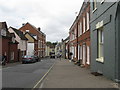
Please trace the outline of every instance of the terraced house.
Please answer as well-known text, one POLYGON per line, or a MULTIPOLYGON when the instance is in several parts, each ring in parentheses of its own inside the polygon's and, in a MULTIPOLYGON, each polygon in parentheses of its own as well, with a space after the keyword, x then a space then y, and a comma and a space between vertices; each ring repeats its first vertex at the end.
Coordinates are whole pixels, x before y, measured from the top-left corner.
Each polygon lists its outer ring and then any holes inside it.
POLYGON ((0 22, 0 56, 5 55, 7 56, 7 63, 16 62, 18 61, 18 44, 19 44, 15 39, 15 34, 14 33, 10 33, 8 30, 6 22, 0 22))
POLYGON ((23 33, 19 30, 15 28, 11 27, 7 30, 11 33, 14 33, 15 35, 15 39, 18 43, 19 41, 18 48, 18 60, 21 61, 22 60, 22 56, 26 55, 27 47, 27 40, 28 40, 23 33))
POLYGON ((85 0, 83 3, 83 4, 78 15, 75 20, 70 29, 69 36, 70 34, 70 43, 69 41, 70 47, 70 52, 72 52, 73 53, 72 58, 72 59, 76 61, 80 60, 81 64, 84 66, 89 66, 90 64, 90 45, 91 47, 90 42, 90 22, 89 24, 90 20, 90 4, 89 0, 85 0))
POLYGON ((91 71, 93 72, 97 72, 102 74, 108 78, 109 78, 117 82, 120 82, 120 0, 111 1, 110 3, 110 0, 98 0, 100 1, 94 0, 95 1, 91 1, 91 25, 91 46, 92 52, 91 59, 91 71))
POLYGON ((35 42, 35 47, 34 54, 42 58, 43 57, 45 57, 45 53, 46 41, 46 35, 39 29, 41 28, 37 28, 31 24, 27 22, 28 23, 24 24, 23 25, 19 30, 23 32, 24 33, 29 32, 30 34, 34 34, 34 38, 38 41, 35 42), (36 35, 36 36, 35 37, 35 35, 36 35))

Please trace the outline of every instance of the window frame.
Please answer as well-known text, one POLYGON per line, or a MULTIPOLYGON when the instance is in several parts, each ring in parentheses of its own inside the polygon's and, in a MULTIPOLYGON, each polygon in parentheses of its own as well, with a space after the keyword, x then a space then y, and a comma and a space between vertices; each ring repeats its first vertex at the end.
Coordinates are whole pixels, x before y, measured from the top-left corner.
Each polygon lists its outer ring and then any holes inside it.
POLYGON ((92 12, 93 14, 97 9, 97 0, 93 0, 92 5, 93 5, 92 12))
POLYGON ((103 27, 100 28, 99 29, 97 29, 97 47, 98 49, 97 49, 97 58, 96 61, 101 62, 101 63, 104 63, 104 30, 103 27), (101 51, 101 44, 103 48, 103 50, 101 51), (103 39, 103 42, 100 41, 103 39), (103 34, 101 34, 101 30, 103 34), (103 54, 101 55, 101 53, 103 54), (103 55, 103 56, 102 56, 103 55))
POLYGON ((83 33, 87 32, 86 31, 86 27, 85 29, 86 23, 85 22, 86 20, 84 15, 83 20, 83 33))
POLYGON ((86 13, 87 21, 87 30, 91 29, 90 28, 90 13, 88 12, 86 13))

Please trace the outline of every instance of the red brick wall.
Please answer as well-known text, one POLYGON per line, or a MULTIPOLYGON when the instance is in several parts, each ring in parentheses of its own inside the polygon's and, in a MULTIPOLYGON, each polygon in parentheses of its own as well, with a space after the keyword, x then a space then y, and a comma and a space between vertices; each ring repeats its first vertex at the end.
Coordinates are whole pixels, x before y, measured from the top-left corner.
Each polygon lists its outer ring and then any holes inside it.
MULTIPOLYGON (((37 28, 36 29, 32 27, 28 22, 27 24, 26 24, 18 30, 21 30, 19 31, 26 32, 24 31, 29 30, 29 32, 38 36, 38 40, 42 41, 43 43, 41 43, 43 47, 44 43, 47 43, 46 42, 46 38, 43 34, 36 30, 37 28)), ((38 55, 38 50, 44 50, 45 53, 45 49, 40 47, 39 49, 38 46, 38 41, 36 41, 35 49, 36 51, 36 55, 38 55)), ((44 56, 41 52, 42 57, 46 56, 45 55, 44 56)))
POLYGON ((5 54, 5 52, 7 57, 7 61, 8 63, 10 58, 9 54, 9 50, 10 46, 9 47, 8 42, 11 40, 4 38, 2 38, 2 54, 5 54))
POLYGON ((18 60, 18 45, 16 44, 9 44, 10 48, 10 53, 13 52, 14 52, 14 62, 17 62, 18 60))

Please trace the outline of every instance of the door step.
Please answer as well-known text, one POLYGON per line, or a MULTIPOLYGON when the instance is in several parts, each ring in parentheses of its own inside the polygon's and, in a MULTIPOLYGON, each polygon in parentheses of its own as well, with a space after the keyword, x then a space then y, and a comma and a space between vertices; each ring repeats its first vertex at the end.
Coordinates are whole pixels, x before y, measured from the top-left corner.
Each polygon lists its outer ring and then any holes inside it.
POLYGON ((103 74, 96 72, 91 72, 91 74, 93 74, 95 76, 102 76, 103 74))

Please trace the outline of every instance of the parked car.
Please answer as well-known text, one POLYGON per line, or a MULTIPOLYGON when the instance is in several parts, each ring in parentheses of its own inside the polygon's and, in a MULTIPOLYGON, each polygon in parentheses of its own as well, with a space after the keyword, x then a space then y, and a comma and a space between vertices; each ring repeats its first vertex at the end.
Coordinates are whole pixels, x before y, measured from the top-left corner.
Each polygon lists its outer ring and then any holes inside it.
POLYGON ((35 63, 36 61, 35 57, 30 55, 25 55, 24 57, 23 55, 22 62, 23 64, 28 63, 35 63))
POLYGON ((35 55, 33 56, 37 62, 41 60, 40 59, 38 56, 35 55))
POLYGON ((55 53, 54 52, 50 52, 50 58, 55 58, 55 53))

